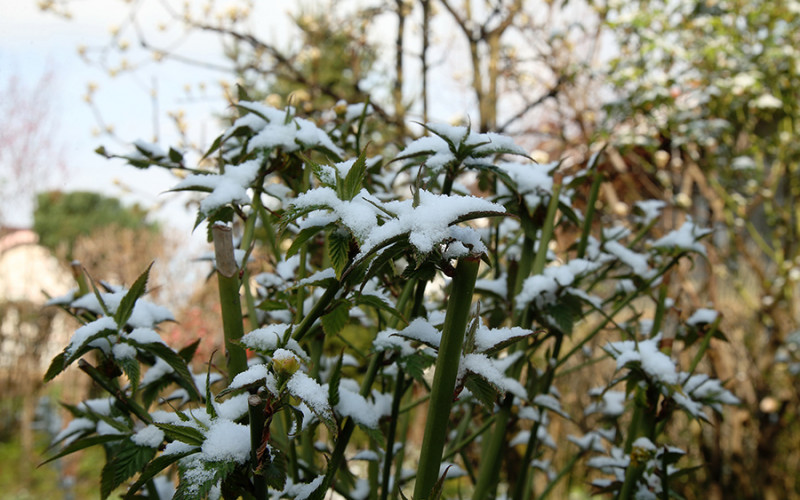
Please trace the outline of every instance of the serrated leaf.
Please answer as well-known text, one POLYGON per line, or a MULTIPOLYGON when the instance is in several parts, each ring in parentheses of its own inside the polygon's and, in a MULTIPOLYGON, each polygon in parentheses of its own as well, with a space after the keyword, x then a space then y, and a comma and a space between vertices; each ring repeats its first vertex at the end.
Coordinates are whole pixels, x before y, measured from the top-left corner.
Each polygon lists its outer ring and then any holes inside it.
POLYGON ((194 500, 200 498, 206 498, 210 490, 219 482, 223 480, 235 470, 237 466, 236 462, 231 461, 229 462, 203 462, 203 464, 198 466, 204 468, 207 474, 195 475, 191 477, 202 477, 203 481, 195 483, 189 480, 185 475, 185 469, 181 468, 181 479, 172 500, 194 500))
POLYGON ((171 147, 170 148, 168 152, 168 156, 171 161, 175 163, 181 163, 183 160, 183 154, 179 151, 171 147))
POLYGON ((140 377, 140 366, 139 361, 135 358, 124 358, 120 359, 116 359, 117 364, 122 370, 130 382, 133 392, 136 392, 138 388, 140 377))
POLYGON ((129 435, 110 434, 105 435, 94 435, 78 439, 63 448, 55 455, 40 463, 38 467, 60 458, 86 448, 123 439, 128 439, 129 435))
POLYGON ((136 492, 150 480, 166 468, 183 458, 199 451, 199 448, 193 450, 166 455, 160 455, 148 463, 135 483, 132 484, 124 497, 129 500, 136 492))
POLYGON ((202 162, 204 160, 216 151, 221 146, 223 137, 222 135, 221 135, 216 138, 212 144, 203 156, 200 161, 202 162))
POLYGON ((269 451, 270 455, 269 459, 265 461, 260 471, 263 475, 268 486, 276 490, 282 490, 285 486, 287 475, 286 461, 282 453, 273 448, 269 451))
POLYGON ((342 181, 342 188, 341 199, 344 201, 351 201, 362 188, 367 165, 366 162, 366 148, 363 149, 357 159, 349 170, 346 176, 342 181))
POLYGON ((431 494, 428 498, 431 500, 440 500, 443 492, 443 488, 446 477, 448 471, 451 466, 448 466, 440 477, 435 484, 431 492, 431 494))
POLYGON ((295 237, 286 253, 286 259, 296 254, 308 240, 314 237, 328 226, 313 226, 302 229, 295 237))
POLYGON ((424 380, 424 371, 434 363, 435 359, 431 356, 418 352, 419 353, 412 354, 401 359, 401 362, 405 371, 413 378, 418 381, 424 380))
POLYGON ((359 428, 369 436, 371 440, 378 444, 379 447, 385 449, 386 445, 385 437, 379 428, 372 428, 358 423, 359 428))
POLYGON ((334 229, 329 233, 327 238, 328 254, 330 258, 333 269, 335 270, 337 279, 341 279, 342 273, 347 266, 349 260, 350 246, 352 237, 348 231, 343 229, 334 229))
POLYGON ((205 437, 202 432, 193 427, 176 424, 162 423, 155 423, 153 424, 163 431, 164 431, 165 435, 171 439, 195 446, 201 446, 205 440, 205 437))
POLYGON ((355 304, 359 306, 367 306, 387 312, 400 320, 407 325, 408 322, 397 309, 388 304, 382 299, 374 295, 362 294, 357 294, 355 300, 355 304))
POLYGON ((493 385, 483 378, 470 372, 465 378, 464 385, 487 409, 491 410, 499 397, 499 393, 493 385))
POLYGON ((193 378, 186 364, 180 355, 164 344, 158 343, 139 344, 134 342, 137 347, 162 359, 172 368, 177 376, 177 381, 180 386, 186 389, 192 399, 196 401, 201 401, 202 397, 195 386, 193 378))
POLYGON ((349 321, 349 312, 350 306, 349 302, 343 300, 338 302, 328 313, 321 317, 321 321, 324 332, 328 335, 335 335, 339 333, 349 321))
POLYGON ((62 352, 54 357, 45 374, 43 378, 43 382, 49 382, 66 369, 66 358, 65 353, 62 352))
POLYGON ((332 408, 338 405, 340 397, 339 396, 339 387, 341 379, 341 374, 344 352, 342 352, 337 361, 336 365, 335 365, 329 381, 328 394, 328 398, 329 404, 332 408))
POLYGON ((546 308, 544 312, 552 317, 555 322, 557 327, 565 334, 571 334, 574 327, 575 322, 579 320, 582 316, 582 304, 580 299, 574 296, 567 294, 563 294, 560 298, 558 302, 546 308))
POLYGON ((210 418, 213 419, 217 418, 217 413, 213 403, 214 403, 211 393, 211 370, 213 359, 214 354, 212 351, 211 357, 208 362, 206 382, 205 387, 206 407, 206 411, 210 418))
POLYGON ((147 268, 137 279, 126 294, 121 300, 114 316, 115 321, 117 325, 122 326, 126 324, 132 313, 135 306, 136 301, 145 294, 148 278, 153 265, 152 261, 147 268))
POLYGON ((188 365, 193 359, 201 340, 198 338, 197 340, 179 350, 178 354, 188 365))
POLYGON ((113 490, 120 486, 123 482, 142 470, 149 461, 154 457, 157 450, 155 448, 138 446, 131 441, 126 441, 112 454, 113 458, 107 462, 102 471, 101 478, 101 498, 104 499, 108 497, 113 490))

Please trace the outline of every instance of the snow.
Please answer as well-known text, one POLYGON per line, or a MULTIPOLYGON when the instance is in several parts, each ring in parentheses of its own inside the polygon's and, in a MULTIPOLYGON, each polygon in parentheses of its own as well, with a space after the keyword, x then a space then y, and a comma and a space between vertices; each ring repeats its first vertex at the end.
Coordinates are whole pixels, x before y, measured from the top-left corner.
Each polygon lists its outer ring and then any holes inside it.
POLYGON ((717 318, 719 313, 715 310, 711 309, 704 309, 702 308, 697 310, 687 319, 686 324, 693 327, 698 326, 702 324, 711 324, 715 322, 717 318))
POLYGON ((654 272, 650 270, 646 255, 637 253, 625 247, 616 241, 607 241, 604 245, 605 249, 612 255, 616 257, 624 264, 631 268, 634 273, 639 276, 648 279, 654 275, 654 272))
POLYGON ((496 166, 502 171, 506 173, 516 185, 516 189, 520 195, 522 195, 529 210, 532 210, 539 206, 548 202, 553 190, 553 180, 552 173, 558 166, 557 162, 545 164, 505 162, 501 162, 496 166))
POLYGON ((248 400, 249 394, 243 393, 229 398, 223 402, 219 403, 214 403, 217 414, 220 418, 233 421, 238 419, 248 412, 248 400))
POLYGON ((645 200, 636 202, 634 206, 640 210, 644 214, 636 219, 641 223, 646 226, 656 219, 661 216, 661 211, 666 205, 665 201, 652 199, 653 200, 645 200))
POLYGON ((70 440, 64 442, 64 446, 66 446, 76 439, 82 431, 94 431, 96 427, 95 422, 87 418, 76 418, 69 422, 67 426, 53 438, 53 443, 56 443, 66 438, 71 436, 70 440))
POLYGON ((659 338, 653 338, 637 342, 631 341, 610 342, 604 346, 604 350, 616 359, 618 370, 630 363, 639 364, 644 372, 657 381, 670 385, 678 384, 678 375, 674 362, 665 354, 660 351, 658 347, 659 338))
POLYGON ((590 432, 581 437, 569 435, 568 434, 567 439, 575 444, 583 451, 593 451, 601 453, 605 453, 605 449, 602 445, 602 436, 594 432, 590 432))
POLYGON ((247 426, 223 419, 219 419, 211 425, 206 435, 206 438, 202 445, 201 450, 203 454, 203 458, 209 461, 234 461, 241 464, 247 460, 250 454, 250 436, 249 427, 247 426))
POLYGON ((266 364, 257 364, 249 367, 247 370, 236 375, 228 387, 228 389, 238 389, 259 381, 266 380, 268 373, 266 364))
POLYGON ((450 462, 443 462, 440 464, 438 476, 440 477, 446 473, 445 479, 451 479, 465 476, 468 474, 461 467, 454 463, 450 462))
POLYGON ((305 500, 321 486, 324 480, 324 476, 317 476, 312 482, 308 483, 295 484, 288 486, 284 491, 282 497, 287 496, 292 497, 296 500, 305 500))
POLYGON ((413 340, 419 341, 438 349, 441 341, 441 333, 424 318, 416 318, 405 328, 396 334, 398 335, 413 340))
POLYGON ((379 332, 373 342, 373 346, 376 352, 380 352, 388 350, 398 350, 402 356, 407 356, 413 354, 415 350, 408 341, 398 336, 398 332, 395 330, 384 330, 379 332))
POLYGON ((92 336, 96 335, 105 330, 112 330, 115 334, 118 330, 118 326, 112 317, 105 316, 91 322, 77 329, 71 338, 70 342, 66 348, 65 353, 68 358, 74 355, 92 336))
POLYGON ((161 455, 173 455, 180 454, 191 451, 196 449, 196 446, 176 440, 171 442, 166 445, 161 455))
MULTIPOLYGON (((244 335, 240 341, 243 346, 259 351, 266 352, 273 352, 283 344, 282 340, 286 333, 290 325, 283 323, 275 323, 252 331, 244 335)), ((303 360, 308 360, 308 356, 296 340, 290 338, 286 342, 284 347, 292 352, 303 360)))
POLYGON ((373 392, 374 402, 370 402, 356 391, 349 390, 344 384, 340 384, 339 391, 339 402, 335 408, 338 414, 344 417, 351 417, 356 423, 370 428, 377 429, 380 419, 391 415, 391 404, 392 396, 388 394, 382 394, 377 392, 373 392))
POLYGON ((115 359, 119 360, 130 359, 135 359, 137 353, 137 349, 133 346, 127 343, 118 343, 112 346, 112 353, 115 359))
MULTIPOLYGON (((626 394, 621 391, 614 391, 608 390, 602 393, 601 400, 600 402, 594 402, 587 406, 584 413, 587 415, 598 412, 602 413, 604 416, 613 418, 622 415, 625 410, 625 403, 627 399, 626 394)), ((595 395, 591 392, 590 390, 590 395, 595 395)))
POLYGON ((427 127, 436 135, 423 137, 414 141, 398 154, 397 159, 404 159, 424 155, 428 155, 423 164, 434 170, 440 170, 448 164, 456 160, 456 156, 451 149, 450 141, 456 149, 461 149, 459 145, 475 146, 470 154, 463 162, 467 165, 479 163, 478 159, 497 153, 507 153, 521 155, 526 155, 526 151, 515 144, 511 138, 495 133, 486 133, 482 134, 468 131, 467 127, 438 124, 428 124, 427 127))
POLYGON ((174 372, 173 368, 161 358, 157 358, 155 364, 148 369, 141 381, 141 385, 143 386, 156 381, 166 375, 174 372))
POLYGON ((193 174, 188 176, 173 187, 172 190, 181 190, 201 188, 212 191, 200 203, 200 210, 202 214, 207 214, 220 207, 232 203, 236 203, 245 205, 252 203, 247 191, 251 184, 256 180, 261 164, 260 159, 253 159, 238 165, 227 165, 224 174, 193 174))
MULTIPOLYGON (((174 317, 169 310, 161 306, 156 305, 140 297, 136 302, 127 324, 135 328, 142 327, 147 327, 151 328, 157 324, 166 321, 174 321, 174 317)), ((73 308, 80 308, 85 309, 99 315, 104 313, 95 295, 91 293, 83 296, 77 299, 69 305, 73 308)), ((118 290, 110 293, 101 293, 101 298, 111 314, 115 314, 123 297, 127 294, 127 290, 123 289, 118 290)))
POLYGON ((287 387, 291 394, 297 397, 307 404, 309 408, 317 414, 327 418, 331 418, 331 413, 326 390, 317 382, 301 371, 297 371, 292 376, 287 383, 287 387))
POLYGON ((374 451, 370 450, 361 450, 353 456, 350 460, 357 460, 366 461, 379 462, 380 458, 378 454, 374 451))
POLYGON ((539 394, 534 397, 532 404, 545 408, 562 416, 569 419, 569 415, 564 412, 561 407, 560 403, 554 396, 547 394, 539 394))
POLYGON ((317 272, 303 279, 298 281, 296 284, 297 287, 304 286, 330 279, 336 279, 336 271, 332 268, 327 268, 317 272))
POLYGON ((156 331, 150 328, 136 328, 129 334, 127 334, 127 338, 141 344, 152 343, 159 343, 164 344, 164 341, 156 331))
POLYGON ((459 368, 460 376, 463 372, 468 371, 480 376, 499 389, 503 391, 508 392, 522 399, 527 399, 527 392, 523 386, 515 379, 504 376, 502 372, 498 369, 493 360, 482 354, 474 354, 466 354, 462 359, 459 368))
POLYGON ((517 337, 522 337, 532 335, 533 331, 524 329, 520 327, 511 327, 488 329, 483 323, 476 328, 475 337, 475 347, 480 352, 484 352, 491 349, 497 345, 517 337))
POLYGON ((577 278, 595 270, 599 267, 600 263, 582 259, 574 259, 565 264, 552 266, 545 268, 542 274, 529 277, 523 283, 522 289, 516 298, 516 305, 519 310, 527 307, 532 301, 538 307, 555 302, 559 288, 566 287, 574 283, 577 278))
POLYGON ((507 284, 508 278, 506 274, 504 274, 498 278, 493 280, 485 279, 479 279, 476 281, 475 288, 478 291, 484 291, 496 294, 500 297, 504 298, 508 296, 507 284))
POLYGON ((656 451, 656 447, 651 440, 646 437, 638 437, 632 444, 632 448, 636 448, 641 449, 647 451, 656 451))
POLYGON ((147 425, 131 436, 131 439, 136 445, 146 447, 157 448, 161 445, 165 438, 165 435, 163 431, 154 425, 147 425))
POLYGON ((678 229, 672 231, 663 237, 653 242, 652 246, 656 248, 678 248, 676 249, 695 251, 705 256, 705 247, 700 243, 697 240, 712 232, 710 229, 706 229, 700 228, 694 224, 692 220, 688 220, 678 229))
MULTIPOLYGON (((392 201, 385 204, 385 209, 397 215, 369 231, 367 237, 361 246, 361 255, 367 253, 385 241, 404 234, 408 234, 410 243, 421 253, 425 254, 433 250, 434 245, 449 239, 458 240, 461 233, 451 231, 449 227, 460 218, 471 213, 480 213, 498 215, 505 214, 505 207, 484 199, 472 196, 455 196, 439 195, 422 190, 419 193, 419 203, 416 207, 413 200, 392 201)), ((471 246, 472 236, 469 241, 464 241, 466 246, 471 246)))

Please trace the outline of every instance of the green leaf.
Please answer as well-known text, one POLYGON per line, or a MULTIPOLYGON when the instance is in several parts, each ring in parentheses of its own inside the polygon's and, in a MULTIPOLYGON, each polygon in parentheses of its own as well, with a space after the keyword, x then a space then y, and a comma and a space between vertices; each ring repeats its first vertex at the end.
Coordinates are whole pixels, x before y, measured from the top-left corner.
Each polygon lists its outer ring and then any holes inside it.
POLYGON ((370 439, 377 443, 380 448, 385 448, 386 444, 385 437, 379 428, 372 428, 358 423, 358 427, 369 436, 370 439))
POLYGON ((571 334, 573 330, 575 322, 579 320, 582 316, 582 304, 580 299, 574 296, 567 294, 563 294, 559 299, 557 303, 547 307, 544 312, 552 317, 557 327, 565 334, 571 334))
POLYGON ((335 270, 337 279, 341 279, 342 273, 347 266, 349 260, 350 249, 352 237, 348 231, 344 229, 339 228, 331 231, 328 235, 327 241, 328 245, 328 254, 330 258, 332 266, 335 270))
POLYGON ((326 226, 313 226, 302 229, 295 237, 286 253, 286 259, 296 254, 308 240, 320 233, 326 226))
POLYGON ((332 408, 336 406, 339 402, 339 387, 341 379, 341 373, 344 353, 343 350, 334 368, 329 381, 328 396, 329 403, 332 408))
POLYGON ((127 377, 131 384, 132 389, 134 393, 137 391, 140 379, 140 362, 135 358, 124 358, 115 360, 127 377))
POLYGON ((274 451, 274 456, 270 456, 263 464, 259 472, 264 476, 267 486, 276 490, 282 490, 285 486, 287 475, 287 468, 284 456, 277 449, 273 448, 267 452, 271 455, 274 451))
POLYGON ((366 162, 366 148, 363 149, 357 159, 351 167, 343 181, 341 199, 345 201, 350 201, 359 193, 362 188, 367 165, 366 162))
POLYGON ((221 146, 223 137, 222 135, 221 135, 216 138, 212 144, 203 156, 200 161, 202 162, 204 160, 216 151, 221 146))
POLYGON ((493 385, 481 377, 470 372, 465 378, 464 385, 487 409, 491 410, 496 402, 499 395, 498 391, 493 386, 493 385))
POLYGON ((424 371, 434 363, 435 358, 429 355, 424 354, 418 351, 417 353, 407 356, 401 359, 401 362, 405 371, 413 378, 418 381, 424 381, 424 371))
POLYGON ((138 446, 131 441, 125 441, 120 448, 113 453, 113 457, 105 466, 102 471, 101 480, 101 498, 104 499, 108 497, 113 490, 120 486, 123 482, 142 470, 149 461, 154 457, 157 450, 155 448, 138 446))
POLYGON ((322 316, 321 321, 323 329, 327 335, 336 335, 342 330, 349 320, 349 315, 350 303, 341 299, 326 315, 322 316))
POLYGON ((183 348, 178 351, 178 355, 188 364, 193 360, 195 354, 200 343, 201 339, 198 339, 190 344, 183 348))
POLYGON ((82 438, 76 440, 65 447, 55 455, 40 463, 39 466, 43 465, 60 458, 75 452, 89 447, 98 445, 129 438, 129 435, 110 434, 105 435, 95 435, 82 438))
POLYGON ((170 148, 168 152, 168 156, 171 161, 175 163, 181 163, 183 160, 183 154, 179 151, 171 147, 170 148))
POLYGON ((45 374, 43 378, 43 382, 49 382, 66 369, 66 355, 62 352, 54 357, 45 374))
POLYGON ((180 355, 164 344, 156 343, 141 344, 133 342, 137 347, 162 359, 172 368, 177 376, 177 381, 180 386, 186 389, 192 399, 196 401, 201 401, 202 397, 195 386, 193 378, 186 364, 180 355))
POLYGON ((152 261, 145 271, 139 276, 130 289, 121 300, 114 316, 115 322, 120 326, 124 326, 132 314, 136 301, 145 294, 147 282, 149 277, 149 273, 153 265, 152 261))
POLYGON ((130 487, 125 496, 126 499, 131 498, 138 490, 159 473, 179 460, 197 452, 199 448, 193 450, 166 455, 160 455, 148 463, 135 483, 130 487))
POLYGON ((187 471, 182 465, 179 470, 181 476, 178 487, 173 497, 173 500, 193 500, 206 498, 211 488, 231 474, 237 468, 237 463, 232 461, 228 462, 205 462, 196 466, 205 468, 205 474, 192 474, 191 478, 204 478, 199 482, 192 482, 190 478, 186 476, 187 471))
POLYGON ((217 418, 217 413, 213 403, 214 403, 211 393, 211 370, 213 359, 214 352, 208 362, 207 373, 205 388, 206 406, 206 411, 210 418, 213 419, 217 418))
POLYGON ((193 427, 176 424, 162 423, 155 423, 156 426, 163 431, 167 437, 195 446, 201 446, 205 440, 205 437, 202 432, 193 427))
POLYGON ((374 308, 377 310, 381 310, 389 313, 400 320, 407 325, 408 322, 397 309, 388 304, 382 299, 374 295, 362 294, 358 293, 355 298, 355 304, 359 306, 366 306, 374 308))
POLYGON ((430 500, 440 500, 443 492, 444 483, 446 479, 447 473, 450 466, 447 467, 447 468, 435 484, 433 488, 430 496, 430 500))

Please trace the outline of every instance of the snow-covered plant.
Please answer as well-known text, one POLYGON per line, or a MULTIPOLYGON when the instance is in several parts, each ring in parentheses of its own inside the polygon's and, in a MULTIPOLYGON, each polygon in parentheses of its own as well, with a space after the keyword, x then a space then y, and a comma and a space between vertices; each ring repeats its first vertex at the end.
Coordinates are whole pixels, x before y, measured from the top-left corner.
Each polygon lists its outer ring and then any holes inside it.
POLYGON ((82 324, 44 377, 49 381, 75 362, 109 397, 65 406, 75 417, 56 438, 54 459, 94 445, 106 448, 108 460, 101 474, 102 498, 125 484, 128 498, 322 498, 331 490, 348 499, 408 497, 420 499, 470 495, 475 498, 547 496, 579 463, 611 474, 595 480, 596 487, 624 498, 669 495, 684 443, 672 443, 668 429, 678 411, 702 421, 737 400, 720 382, 696 371, 719 322, 715 311, 700 311, 676 331, 663 327, 671 307, 663 277, 684 257, 705 251, 699 241, 707 232, 690 221, 659 238, 652 234, 663 205, 646 201, 632 220, 615 220, 595 209, 603 174, 598 163, 602 150, 573 167, 535 164, 507 137, 452 126, 427 125, 428 135, 409 143, 398 153, 369 157, 369 147, 359 150, 363 113, 349 113, 324 126, 257 102, 238 103, 239 117, 215 141, 197 167, 189 167, 183 153, 137 143, 135 153, 123 157, 137 167, 158 166, 187 173, 174 189, 199 192, 198 225, 205 223, 214 249, 223 323, 224 365, 193 358, 198 343, 176 350, 162 342, 157 326, 173 315, 145 299, 149 269, 128 289, 81 279, 77 290, 50 302, 71 312, 82 324), (563 403, 559 376, 592 367, 596 361, 608 365, 603 380, 588 394, 572 394, 585 403, 586 415, 573 415, 563 403), (555 418, 574 426, 595 422, 570 444, 555 442, 548 427, 555 418), (695 357, 683 367, 672 351, 678 344, 695 357), (425 426, 420 440, 411 427, 418 423, 425 426))

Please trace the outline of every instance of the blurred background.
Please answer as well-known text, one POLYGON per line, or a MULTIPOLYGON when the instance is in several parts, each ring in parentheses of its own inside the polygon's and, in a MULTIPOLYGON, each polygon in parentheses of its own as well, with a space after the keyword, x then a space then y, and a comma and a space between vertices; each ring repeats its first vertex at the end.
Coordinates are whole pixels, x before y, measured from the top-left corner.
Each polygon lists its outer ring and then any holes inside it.
MULTIPOLYGON (((197 158, 226 124, 239 84, 251 96, 277 107, 295 106, 301 115, 323 122, 337 102, 370 102, 381 126, 370 131, 375 149, 390 155, 407 139, 423 134, 416 122, 446 122, 512 135, 539 162, 563 159, 567 166, 585 161, 592 145, 607 144, 601 167, 608 180, 598 201, 620 216, 629 215, 636 200, 660 199, 669 205, 657 227, 666 233, 690 217, 713 230, 707 257, 668 275, 676 302, 669 315, 676 320, 703 306, 721 311, 723 339, 714 339, 707 373, 724 380, 743 403, 702 429, 688 424, 682 432, 695 434, 693 456, 701 466, 684 492, 686 498, 800 498, 800 289, 800 141, 798 137, 800 89, 800 2, 789 0, 309 0, 292 3, 269 0, 0 0, 0 411, 0 489, 6 498, 82 498, 95 494, 102 458, 86 452, 36 469, 53 431, 62 425, 57 401, 83 398, 91 389, 70 371, 44 389, 40 375, 77 326, 44 304, 48 297, 66 293, 73 282, 70 262, 79 261, 95 278, 130 285, 151 260, 156 260, 151 299, 170 307, 179 321, 162 334, 179 347, 218 329, 214 286, 203 286, 207 268, 193 261, 206 251, 203 230, 192 232, 195 208, 190 197, 166 192, 178 180, 167 171, 126 167, 115 155, 134 155, 138 148, 173 147, 197 158)), ((566 483, 580 490, 585 478, 577 476, 566 483)))

